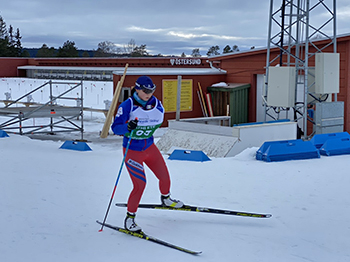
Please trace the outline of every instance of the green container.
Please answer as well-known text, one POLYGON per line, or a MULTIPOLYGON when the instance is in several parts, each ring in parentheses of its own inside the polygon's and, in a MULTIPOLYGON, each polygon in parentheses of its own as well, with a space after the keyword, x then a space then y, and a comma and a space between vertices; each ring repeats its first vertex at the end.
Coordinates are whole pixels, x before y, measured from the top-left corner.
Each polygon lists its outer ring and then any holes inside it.
POLYGON ((231 127, 235 124, 248 123, 248 110, 249 92, 250 84, 228 84, 228 86, 218 87, 212 86, 207 89, 211 93, 213 108, 214 116, 223 116, 227 115, 231 116, 231 127))

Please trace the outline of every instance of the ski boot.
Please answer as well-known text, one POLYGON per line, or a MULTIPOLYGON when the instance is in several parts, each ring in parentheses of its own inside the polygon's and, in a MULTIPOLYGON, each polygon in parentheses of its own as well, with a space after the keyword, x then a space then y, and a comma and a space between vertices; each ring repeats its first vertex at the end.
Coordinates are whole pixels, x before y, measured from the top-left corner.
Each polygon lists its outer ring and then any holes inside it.
POLYGON ((170 194, 166 195, 161 195, 161 202, 163 206, 171 207, 176 208, 180 208, 184 206, 184 203, 182 201, 173 199, 170 196, 170 194))
POLYGON ((128 211, 125 219, 124 222, 124 228, 132 232, 142 232, 141 227, 138 226, 135 222, 135 218, 136 214, 134 213, 130 213, 128 211))

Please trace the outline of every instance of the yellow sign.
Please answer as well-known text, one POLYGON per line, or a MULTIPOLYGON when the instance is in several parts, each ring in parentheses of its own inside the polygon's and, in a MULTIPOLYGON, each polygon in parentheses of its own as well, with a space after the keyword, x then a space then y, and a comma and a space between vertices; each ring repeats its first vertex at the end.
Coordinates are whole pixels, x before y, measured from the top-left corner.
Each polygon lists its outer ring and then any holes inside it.
MULTIPOLYGON (((175 112, 176 110, 177 98, 177 80, 163 80, 162 83, 163 90, 162 91, 163 96, 162 97, 162 102, 166 113, 167 112, 175 112)), ((192 111, 193 104, 192 103, 192 95, 193 83, 192 79, 185 79, 181 81, 181 92, 180 111, 192 111)))

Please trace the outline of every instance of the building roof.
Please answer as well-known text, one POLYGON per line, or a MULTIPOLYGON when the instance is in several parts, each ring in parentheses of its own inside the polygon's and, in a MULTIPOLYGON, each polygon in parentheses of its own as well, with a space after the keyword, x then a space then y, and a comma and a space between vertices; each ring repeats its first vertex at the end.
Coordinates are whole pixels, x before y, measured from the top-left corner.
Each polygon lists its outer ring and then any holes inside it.
MULTIPOLYGON (((224 70, 213 68, 178 68, 180 67, 172 68, 148 67, 129 67, 127 71, 126 75, 211 75, 226 74, 226 71, 224 70)), ((123 67, 89 67, 67 66, 37 66, 27 65, 25 66, 19 66, 18 69, 23 70, 42 70, 65 71, 83 71, 112 72, 117 75, 123 75, 125 68, 123 67)))
MULTIPOLYGON (((140 68, 131 68, 129 67, 127 71, 126 75, 213 75, 224 74, 228 73, 224 70, 213 68, 156 68, 152 67, 148 68, 144 67, 140 68)), ((122 75, 124 71, 124 68, 121 68, 121 69, 113 71, 113 74, 120 75, 122 75)))

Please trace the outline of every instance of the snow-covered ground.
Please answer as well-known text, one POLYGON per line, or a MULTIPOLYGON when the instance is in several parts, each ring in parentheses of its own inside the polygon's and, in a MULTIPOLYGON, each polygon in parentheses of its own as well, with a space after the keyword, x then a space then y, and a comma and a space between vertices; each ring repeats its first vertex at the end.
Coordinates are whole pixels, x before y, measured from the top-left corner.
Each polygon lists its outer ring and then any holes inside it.
MULTIPOLYGON (((0 222, 1 226, 0 249, 1 261, 11 262, 34 261, 75 261, 122 261, 137 260, 157 262, 215 261, 269 261, 313 261, 317 262, 330 261, 345 262, 350 261, 350 224, 350 198, 349 193, 350 177, 348 169, 350 155, 326 157, 316 159, 267 163, 255 160, 255 153, 258 148, 250 148, 233 158, 214 158, 210 161, 200 162, 170 160, 164 155, 172 177, 172 195, 188 204, 254 212, 271 213, 273 218, 263 219, 174 211, 138 210, 137 222, 146 233, 186 248, 203 251, 202 255, 194 256, 120 233, 106 228, 99 233, 100 226, 94 221, 103 219, 111 196, 122 159, 121 137, 111 136, 103 140, 97 138, 103 125, 103 115, 85 119, 87 136, 95 139, 87 144, 93 149, 85 152, 59 149, 64 140, 39 140, 10 134, 10 137, 0 138, 0 222)), ((147 185, 142 203, 159 203, 159 195, 156 177, 147 169, 147 185)), ((126 202, 132 186, 128 175, 124 167, 113 202, 126 202)), ((108 223, 122 226, 126 210, 112 205, 107 219, 108 223)))

